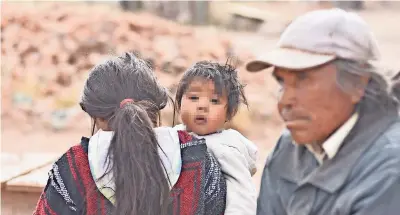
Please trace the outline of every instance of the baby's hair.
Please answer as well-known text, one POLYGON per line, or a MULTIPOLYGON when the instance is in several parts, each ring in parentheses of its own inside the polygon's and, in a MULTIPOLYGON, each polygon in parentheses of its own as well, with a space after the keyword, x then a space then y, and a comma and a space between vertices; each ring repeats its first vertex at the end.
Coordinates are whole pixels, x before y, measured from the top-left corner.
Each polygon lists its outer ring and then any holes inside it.
POLYGON ((210 80, 214 82, 215 89, 218 95, 222 95, 225 90, 228 99, 227 104, 227 112, 228 120, 232 119, 236 114, 239 108, 239 105, 242 103, 248 106, 248 103, 243 90, 244 86, 240 83, 237 72, 236 68, 230 62, 229 57, 227 61, 224 65, 215 62, 207 61, 201 61, 196 63, 185 72, 182 78, 179 83, 176 94, 176 100, 177 110, 180 111, 182 98, 186 92, 191 82, 196 79, 203 79, 210 80))

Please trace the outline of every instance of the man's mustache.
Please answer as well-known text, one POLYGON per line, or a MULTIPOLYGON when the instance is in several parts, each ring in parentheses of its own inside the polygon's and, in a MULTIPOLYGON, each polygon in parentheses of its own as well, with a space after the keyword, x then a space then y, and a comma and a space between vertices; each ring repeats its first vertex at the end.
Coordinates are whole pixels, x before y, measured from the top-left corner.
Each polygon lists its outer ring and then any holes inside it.
POLYGON ((306 114, 299 111, 293 110, 283 109, 280 113, 280 114, 282 118, 285 122, 287 121, 304 120, 311 120, 310 116, 306 114))

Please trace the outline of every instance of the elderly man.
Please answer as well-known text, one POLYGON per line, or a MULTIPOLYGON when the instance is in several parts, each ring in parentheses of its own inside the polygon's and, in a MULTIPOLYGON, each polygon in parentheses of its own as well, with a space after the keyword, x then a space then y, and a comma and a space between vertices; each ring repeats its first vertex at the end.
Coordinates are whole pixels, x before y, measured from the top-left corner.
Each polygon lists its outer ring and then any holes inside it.
POLYGON ((397 103, 388 91, 388 84, 379 73, 375 63, 380 59, 375 39, 365 23, 358 15, 338 9, 311 11, 294 20, 282 34, 277 47, 271 50, 265 55, 247 64, 247 70, 254 72, 272 67, 274 76, 281 86, 278 109, 286 127, 274 149, 268 158, 264 169, 258 202, 257 215, 326 215, 330 214, 341 215, 400 215, 400 121, 397 110, 397 103))

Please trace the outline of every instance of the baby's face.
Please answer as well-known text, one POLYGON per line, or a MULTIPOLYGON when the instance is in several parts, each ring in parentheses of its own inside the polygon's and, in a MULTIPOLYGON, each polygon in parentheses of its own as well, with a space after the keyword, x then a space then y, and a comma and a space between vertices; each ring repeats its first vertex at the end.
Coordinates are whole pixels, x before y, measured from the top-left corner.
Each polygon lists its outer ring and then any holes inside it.
POLYGON ((186 126, 187 130, 195 133, 198 135, 205 135, 210 134, 222 129, 226 121, 227 115, 227 97, 225 92, 222 93, 222 96, 219 96, 215 90, 214 82, 210 80, 196 79, 189 84, 188 88, 182 98, 180 114, 183 122, 186 126))

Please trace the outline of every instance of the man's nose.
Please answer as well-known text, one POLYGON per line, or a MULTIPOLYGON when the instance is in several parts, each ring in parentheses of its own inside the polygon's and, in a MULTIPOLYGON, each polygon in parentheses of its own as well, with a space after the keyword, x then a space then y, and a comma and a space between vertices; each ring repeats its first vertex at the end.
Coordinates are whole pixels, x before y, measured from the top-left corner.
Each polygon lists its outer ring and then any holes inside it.
POLYGON ((296 92, 295 88, 291 87, 284 87, 286 88, 282 88, 279 94, 278 99, 278 106, 281 108, 291 108, 294 104, 296 100, 296 92))
POLYGON ((200 99, 197 104, 197 110, 200 111, 208 112, 209 108, 209 101, 206 99, 200 99))

